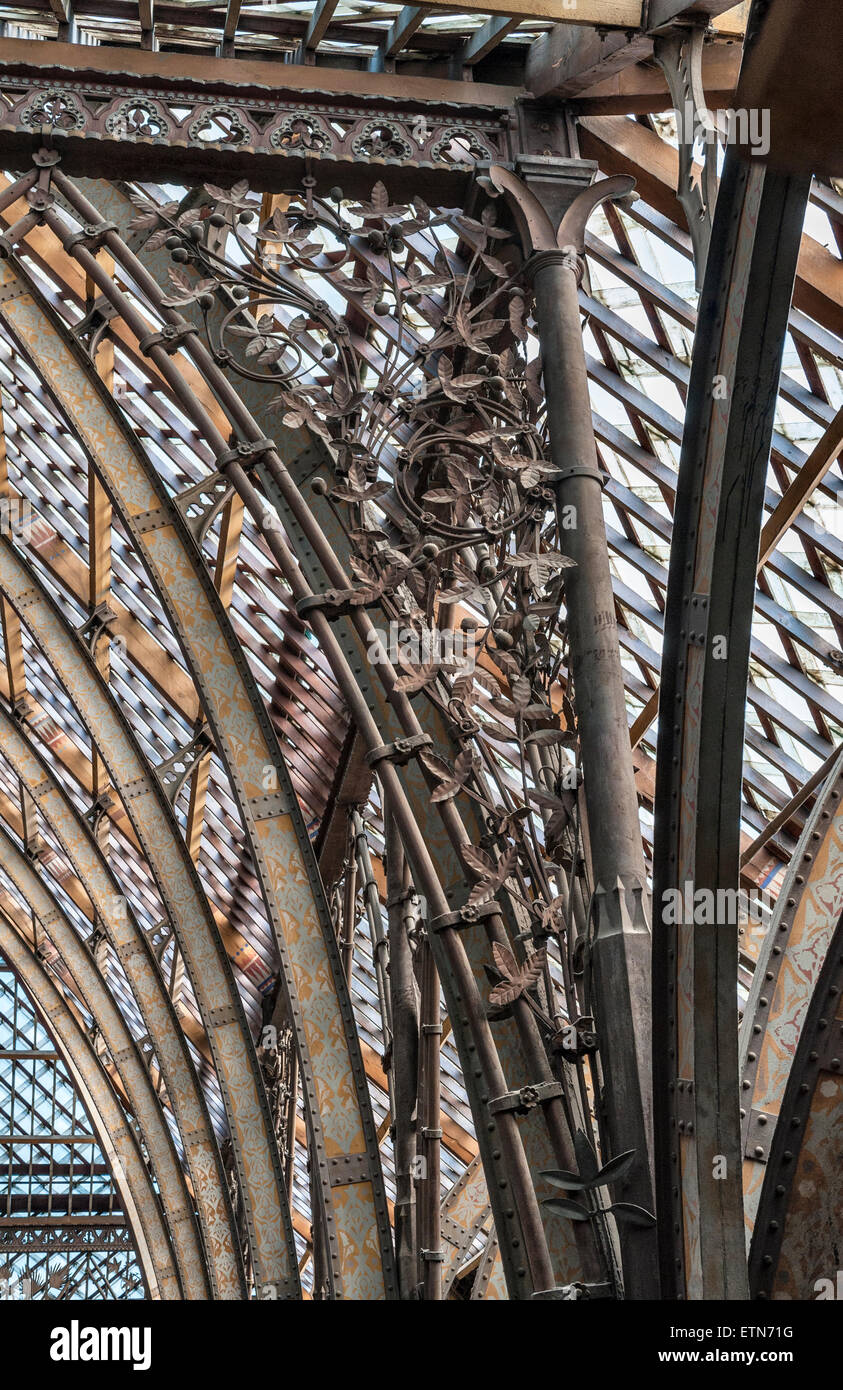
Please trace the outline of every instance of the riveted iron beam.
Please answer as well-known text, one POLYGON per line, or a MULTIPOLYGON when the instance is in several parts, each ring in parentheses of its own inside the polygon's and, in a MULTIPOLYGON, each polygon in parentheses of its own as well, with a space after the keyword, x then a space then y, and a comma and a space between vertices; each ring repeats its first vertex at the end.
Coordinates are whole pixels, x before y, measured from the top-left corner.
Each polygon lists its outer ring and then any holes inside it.
POLYGON ((741 1149, 737 1097, 732 1079, 737 1069, 736 980, 738 933, 667 914, 667 891, 735 889, 739 881, 741 757, 757 554, 775 401, 808 187, 766 177, 760 165, 743 165, 731 151, 724 170, 694 356, 677 496, 666 615, 659 734, 654 862, 654 1059, 657 1185, 660 1215, 663 1294, 691 1297, 745 1297, 744 1240, 740 1182, 741 1149), (676 1133, 675 1082, 679 1076, 695 1080, 696 1116, 692 1133, 676 1133), (691 643, 693 594, 709 596, 706 648, 691 643), (711 1155, 724 1157, 727 1176, 722 1179, 711 1155), (712 389, 718 375, 728 383, 724 394, 712 389), (740 329, 733 328, 735 305, 741 304, 740 329))

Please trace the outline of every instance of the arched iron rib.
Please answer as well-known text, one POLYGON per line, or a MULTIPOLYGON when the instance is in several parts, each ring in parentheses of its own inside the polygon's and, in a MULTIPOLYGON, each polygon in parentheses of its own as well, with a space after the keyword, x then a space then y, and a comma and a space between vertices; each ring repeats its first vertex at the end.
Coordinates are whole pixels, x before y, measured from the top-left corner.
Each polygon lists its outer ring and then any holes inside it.
MULTIPOLYGON (((391 1296, 395 1288, 387 1206, 363 1065, 331 918, 304 820, 265 708, 206 566, 182 515, 161 490, 133 435, 62 322, 50 315, 51 336, 38 332, 38 317, 48 309, 26 297, 6 305, 10 325, 75 425, 109 495, 142 559, 180 642, 241 811, 279 951, 299 1048, 307 1114, 316 1147, 335 1293, 362 1299, 391 1296)), ((143 774, 159 800, 132 797, 126 808, 145 822, 139 828, 165 903, 174 867, 162 868, 161 796, 145 765, 127 780, 143 774)), ((277 1217, 267 1216, 256 1231, 273 1242, 281 1228, 277 1217)), ((253 1123, 242 1127, 244 1148, 254 1149, 259 1128, 253 1123)), ((242 1080, 231 1084, 231 1103, 243 1106, 247 1091, 242 1080)), ((178 877, 199 883, 183 852, 178 877)), ((109 740, 102 740, 103 760, 109 765, 109 740)), ((237 1059, 226 1057, 223 1066, 234 1066, 237 1059)), ((201 1007, 203 978, 196 993, 201 1007)))
POLYGON ((74 1081, 91 1121, 100 1148, 108 1160, 136 1243, 139 1260, 151 1299, 180 1300, 182 1295, 169 1237, 148 1170, 90 1041, 19 931, 0 912, 0 952, 24 984, 74 1081))
MULTIPOLYGON (((825 1238, 814 1223, 817 1171, 810 1180, 811 1202, 801 1202, 800 1190, 794 1189, 788 1207, 777 1188, 782 1181, 789 1189, 796 1164, 782 1155, 801 1147, 802 1125, 792 1123, 795 1114, 801 1119, 808 1096, 811 1110, 816 1102, 818 1127, 837 1071, 843 1071, 840 1029, 837 1028, 838 1068, 832 1068, 827 1041, 834 1033, 833 1019, 841 1013, 839 1006, 816 1013, 813 1002, 830 993, 821 983, 826 963, 835 950, 834 940, 843 911, 843 753, 838 753, 795 851, 758 958, 741 1030, 741 1088, 744 1200, 748 1242, 752 1236, 751 1275, 755 1289, 769 1289, 781 1278, 764 1260, 770 1252, 777 1256, 783 1240, 781 1214, 787 1206, 789 1217, 799 1210, 810 1220, 810 1232, 797 1241, 804 1261, 806 1251, 823 1249, 825 1238), (779 1126, 783 1126, 782 1143, 777 1143, 779 1126), (821 1071, 831 1073, 821 1085, 821 1071), (819 1029, 820 1017, 829 1026, 819 1029)), ((831 1161, 826 1169, 830 1187, 820 1184, 830 1232, 839 1225, 839 1198, 831 1172, 839 1165, 831 1161)), ((795 1282, 789 1296, 800 1298, 812 1296, 795 1282)), ((796 1266, 791 1255, 786 1261, 795 1280, 796 1266)))
POLYGON ((51 940, 77 986, 105 1041, 145 1144, 157 1183, 185 1298, 203 1300, 209 1297, 205 1256, 198 1238, 194 1209, 164 1116, 147 1068, 107 984, 100 973, 91 949, 79 939, 74 927, 6 831, 0 825, 0 852, 4 874, 13 882, 32 911, 39 932, 51 940))
POLYGON ((146 938, 126 904, 91 831, 41 759, 6 712, 0 709, 0 751, 21 779, 84 888, 123 965, 154 1046, 180 1128, 218 1297, 238 1298, 244 1295, 228 1195, 221 1169, 217 1147, 191 1061, 169 997, 146 938))
POLYGON ((800 1039, 789 1073, 763 1181, 749 1257, 750 1294, 755 1298, 785 1300, 837 1299, 839 1295, 840 1242, 843 1229, 843 1193, 841 1189, 843 1130, 843 915, 837 922, 803 1022, 800 1039))
POLYGON ((808 190, 807 181, 776 176, 729 150, 722 180, 695 345, 675 511, 665 628, 659 731, 654 857, 654 1076, 657 1177, 663 1297, 746 1298, 738 1104, 734 1078, 737 1072, 737 925, 696 922, 684 908, 685 890, 737 890, 739 875, 741 770, 751 622, 765 482, 784 341, 808 190))

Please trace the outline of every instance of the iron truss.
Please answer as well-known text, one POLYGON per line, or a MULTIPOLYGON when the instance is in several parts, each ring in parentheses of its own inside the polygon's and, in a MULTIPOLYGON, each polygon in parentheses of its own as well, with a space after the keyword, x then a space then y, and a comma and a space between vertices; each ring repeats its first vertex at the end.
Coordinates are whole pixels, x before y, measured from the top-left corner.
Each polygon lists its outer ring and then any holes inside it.
MULTIPOLYGON (((0 620, 0 955, 6 964, 0 1066, 11 1099, 29 1086, 26 1122, 0 1097, 9 1179, 0 1229, 9 1277, 60 1297, 252 1298, 808 1298, 827 1261, 827 1232, 839 1222, 839 850, 843 389, 843 204, 834 182, 785 175, 718 145, 698 178, 699 132, 664 114, 685 90, 699 108, 731 102, 749 6, 580 0, 574 24, 544 0, 494 7, 197 4, 45 2, 0 7, 0 620), (730 924, 697 923, 686 891, 735 892, 767 895, 730 924)), ((768 5, 757 0, 746 50, 768 5)))

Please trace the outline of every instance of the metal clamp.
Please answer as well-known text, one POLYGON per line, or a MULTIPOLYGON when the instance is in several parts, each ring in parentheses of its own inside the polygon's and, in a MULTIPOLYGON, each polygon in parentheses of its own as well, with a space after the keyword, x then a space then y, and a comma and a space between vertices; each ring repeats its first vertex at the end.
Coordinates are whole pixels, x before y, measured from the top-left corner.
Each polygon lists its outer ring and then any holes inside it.
POLYGON ((140 339, 138 344, 141 351, 146 355, 154 346, 161 346, 170 356, 174 353, 186 337, 191 334, 196 334, 200 331, 195 325, 186 322, 179 325, 165 324, 161 330, 147 335, 140 339))
POLYGON ((744 1149, 744 1157, 765 1164, 767 1163, 778 1119, 777 1114, 759 1109, 751 1109, 747 1128, 744 1149))
POLYGON ((443 1263, 445 1258, 444 1251, 441 1249, 431 1250, 433 1249, 420 1249, 420 1256, 423 1261, 429 1263, 443 1263))
POLYGON ((309 595, 297 601, 295 606, 297 615, 304 621, 313 612, 320 612, 330 619, 348 615, 351 610, 351 598, 349 592, 330 587, 322 592, 309 595))
POLYGON ((438 915, 430 920, 428 925, 430 932, 438 932, 450 928, 459 929, 468 927, 488 916, 493 915, 500 910, 496 902, 491 900, 477 904, 465 904, 458 910, 438 915))
POLYGON ((241 441, 227 450, 217 458, 218 468, 222 471, 232 463, 236 463, 248 470, 264 453, 275 449, 275 443, 270 439, 263 437, 254 441, 241 441))
POLYGON ((433 747, 433 740, 429 735, 419 734, 400 738, 393 743, 380 745, 366 753, 366 762, 371 768, 383 761, 389 761, 398 766, 405 766, 414 754, 425 748, 433 747))
POLYGON ((117 224, 111 221, 105 221, 98 223, 87 223, 79 230, 72 234, 62 243, 63 249, 67 254, 72 254, 76 246, 81 244, 90 250, 100 248, 108 232, 119 231, 117 224))
POLYGON ((508 1092, 487 1102, 490 1114, 513 1112, 520 1114, 526 1114, 538 1104, 563 1096, 563 1088, 560 1082, 554 1081, 528 1085, 517 1091, 508 1092))
POLYGON ((580 465, 574 465, 559 470, 555 478, 557 484, 576 477, 592 478, 600 484, 601 488, 605 488, 609 480, 609 474, 603 470, 580 465))

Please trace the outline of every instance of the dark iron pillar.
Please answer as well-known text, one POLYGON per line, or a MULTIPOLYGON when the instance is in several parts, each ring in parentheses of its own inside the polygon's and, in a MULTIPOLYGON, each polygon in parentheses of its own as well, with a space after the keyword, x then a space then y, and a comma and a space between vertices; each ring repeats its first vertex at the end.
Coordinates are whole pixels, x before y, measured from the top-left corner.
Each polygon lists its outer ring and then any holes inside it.
MULTIPOLYGON (((536 300, 551 457, 561 476, 556 484, 563 546, 576 565, 567 582, 566 596, 570 643, 570 676, 574 690, 591 849, 594 899, 590 964, 603 1087, 601 1119, 607 1158, 635 1149, 637 1160, 624 1181, 616 1185, 615 1197, 653 1212, 651 1165, 652 1139, 649 903, 602 500, 603 481, 594 436, 578 297, 583 268, 585 225, 598 203, 630 192, 633 180, 622 178, 590 184, 595 166, 581 161, 562 161, 558 174, 541 202, 522 180, 503 170, 491 169, 490 182, 507 197, 520 230, 536 300), (554 232, 560 205, 565 214, 554 232)), ((659 1296, 655 1229, 623 1223, 620 1232, 626 1297, 643 1299, 659 1296)), ((538 187, 545 194, 550 170, 542 170, 538 187)))

